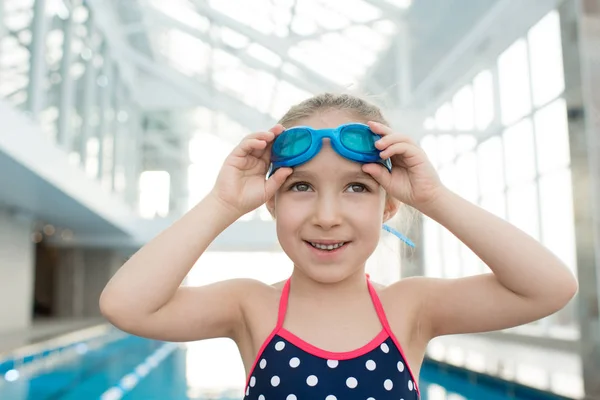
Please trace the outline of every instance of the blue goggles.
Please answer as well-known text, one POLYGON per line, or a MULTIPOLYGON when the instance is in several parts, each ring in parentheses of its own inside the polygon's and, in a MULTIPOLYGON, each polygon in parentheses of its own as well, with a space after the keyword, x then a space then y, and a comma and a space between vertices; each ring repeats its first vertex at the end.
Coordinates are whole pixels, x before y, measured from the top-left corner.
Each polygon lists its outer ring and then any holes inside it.
POLYGON ((358 123, 348 123, 335 128, 323 129, 316 129, 306 126, 300 126, 287 129, 277 137, 273 143, 271 151, 271 165, 266 177, 270 177, 279 167, 294 167, 307 162, 319 153, 322 147, 323 138, 329 138, 333 149, 341 156, 353 161, 361 163, 379 163, 383 165, 390 171, 392 167, 391 160, 382 160, 379 155, 380 151, 375 146, 375 142, 381 138, 366 125, 358 123))
MULTIPOLYGON (((363 163, 378 163, 383 165, 391 172, 392 164, 390 159, 381 159, 379 150, 375 147, 375 143, 381 137, 373 132, 367 125, 358 123, 349 123, 334 128, 316 129, 306 126, 293 127, 284 131, 274 140, 271 150, 271 164, 267 174, 268 178, 280 167, 294 167, 307 162, 319 153, 322 147, 323 138, 329 138, 333 149, 340 155, 352 161, 363 163)), ((383 224, 383 229, 393 234, 410 246, 415 247, 414 243, 404 235, 388 225, 383 224)))

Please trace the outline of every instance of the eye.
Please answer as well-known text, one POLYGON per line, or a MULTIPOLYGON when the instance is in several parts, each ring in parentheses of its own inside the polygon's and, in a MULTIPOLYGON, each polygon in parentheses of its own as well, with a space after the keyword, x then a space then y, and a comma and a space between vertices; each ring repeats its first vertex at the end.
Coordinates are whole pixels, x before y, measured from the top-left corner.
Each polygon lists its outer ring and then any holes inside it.
POLYGON ((353 193, 360 193, 367 192, 369 191, 367 187, 365 185, 358 183, 353 183, 348 186, 348 190, 353 193))
POLYGON ((310 190, 310 186, 308 183, 302 182, 299 182, 292 184, 289 189, 292 191, 301 192, 306 192, 310 190))

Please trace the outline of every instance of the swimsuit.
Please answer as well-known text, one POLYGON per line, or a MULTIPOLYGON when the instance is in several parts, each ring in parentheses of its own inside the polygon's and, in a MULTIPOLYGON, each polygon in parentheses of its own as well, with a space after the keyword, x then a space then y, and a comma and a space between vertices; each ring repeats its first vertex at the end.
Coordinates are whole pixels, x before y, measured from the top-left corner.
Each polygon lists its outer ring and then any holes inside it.
POLYGON ((247 380, 244 400, 388 400, 419 400, 419 391, 414 376, 407 362, 402 349, 391 329, 376 291, 367 277, 367 282, 370 295, 383 329, 374 339, 361 348, 346 352, 331 352, 320 349, 306 342, 283 328, 290 288, 290 279, 285 282, 280 301, 277 325, 261 347, 247 380))

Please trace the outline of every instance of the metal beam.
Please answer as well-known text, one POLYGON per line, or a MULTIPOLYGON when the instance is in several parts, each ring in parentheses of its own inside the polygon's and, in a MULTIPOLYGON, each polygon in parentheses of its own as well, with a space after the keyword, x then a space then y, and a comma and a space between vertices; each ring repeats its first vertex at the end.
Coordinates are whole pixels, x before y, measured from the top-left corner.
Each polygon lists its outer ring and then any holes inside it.
POLYGON ((429 108, 430 112, 440 105, 432 99, 444 102, 465 83, 465 77, 471 78, 475 74, 488 67, 499 54, 518 38, 526 34, 529 28, 549 11, 555 9, 560 0, 540 0, 532 2, 525 2, 517 0, 499 0, 490 7, 485 15, 480 18, 474 26, 452 50, 440 61, 429 75, 417 86, 413 92, 411 105, 429 108), (487 38, 485 51, 479 49, 483 39, 487 38), (472 55, 477 54, 476 60, 472 55), (487 60, 484 64, 480 60, 487 60))
POLYGON ((200 14, 208 18, 212 21, 222 26, 225 26, 247 37, 262 46, 281 56, 283 61, 292 65, 299 69, 306 79, 312 81, 322 89, 319 91, 341 91, 343 88, 317 73, 311 70, 303 64, 287 56, 290 45, 290 41, 273 36, 266 35, 230 17, 215 10, 206 4, 206 2, 201 0, 191 0, 200 14))
MULTIPOLYGON (((195 28, 181 22, 151 7, 148 12, 148 18, 156 22, 163 23, 195 37, 205 43, 211 43, 211 39, 209 35, 195 28)), ((221 49, 233 55, 249 67, 265 71, 275 75, 279 75, 279 69, 260 60, 240 50, 221 42, 217 48, 221 49)), ((284 71, 281 71, 281 78, 301 89, 311 93, 317 93, 323 90, 321 86, 310 80, 300 79, 284 71)))
POLYGON ((119 51, 122 56, 130 61, 141 70, 153 76, 163 80, 174 86, 201 105, 206 107, 215 111, 220 111, 225 113, 242 125, 251 129, 264 129, 273 125, 276 123, 275 119, 268 114, 264 114, 251 107, 230 95, 220 91, 217 99, 213 98, 206 86, 168 67, 159 64, 135 50, 121 44, 119 51))

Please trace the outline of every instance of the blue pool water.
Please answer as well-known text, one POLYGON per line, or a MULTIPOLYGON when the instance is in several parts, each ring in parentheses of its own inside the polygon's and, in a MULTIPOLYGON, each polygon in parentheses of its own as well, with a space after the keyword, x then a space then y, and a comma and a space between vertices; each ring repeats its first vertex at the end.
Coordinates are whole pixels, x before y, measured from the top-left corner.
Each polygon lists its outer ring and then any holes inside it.
MULTIPOLYGON (((120 334, 101 340, 91 341, 53 355, 41 357, 25 364, 16 363, 9 372, 0 371, 0 400, 84 400, 91 399, 114 400, 120 399, 133 400, 227 400, 238 399, 242 396, 238 391, 208 393, 200 391, 189 382, 188 371, 190 361, 187 346, 163 343, 120 334)), ((473 384, 473 377, 465 377, 456 371, 451 371, 427 362, 421 372, 421 391, 423 400, 539 400, 556 398, 530 392, 522 392, 496 384, 473 384)))

